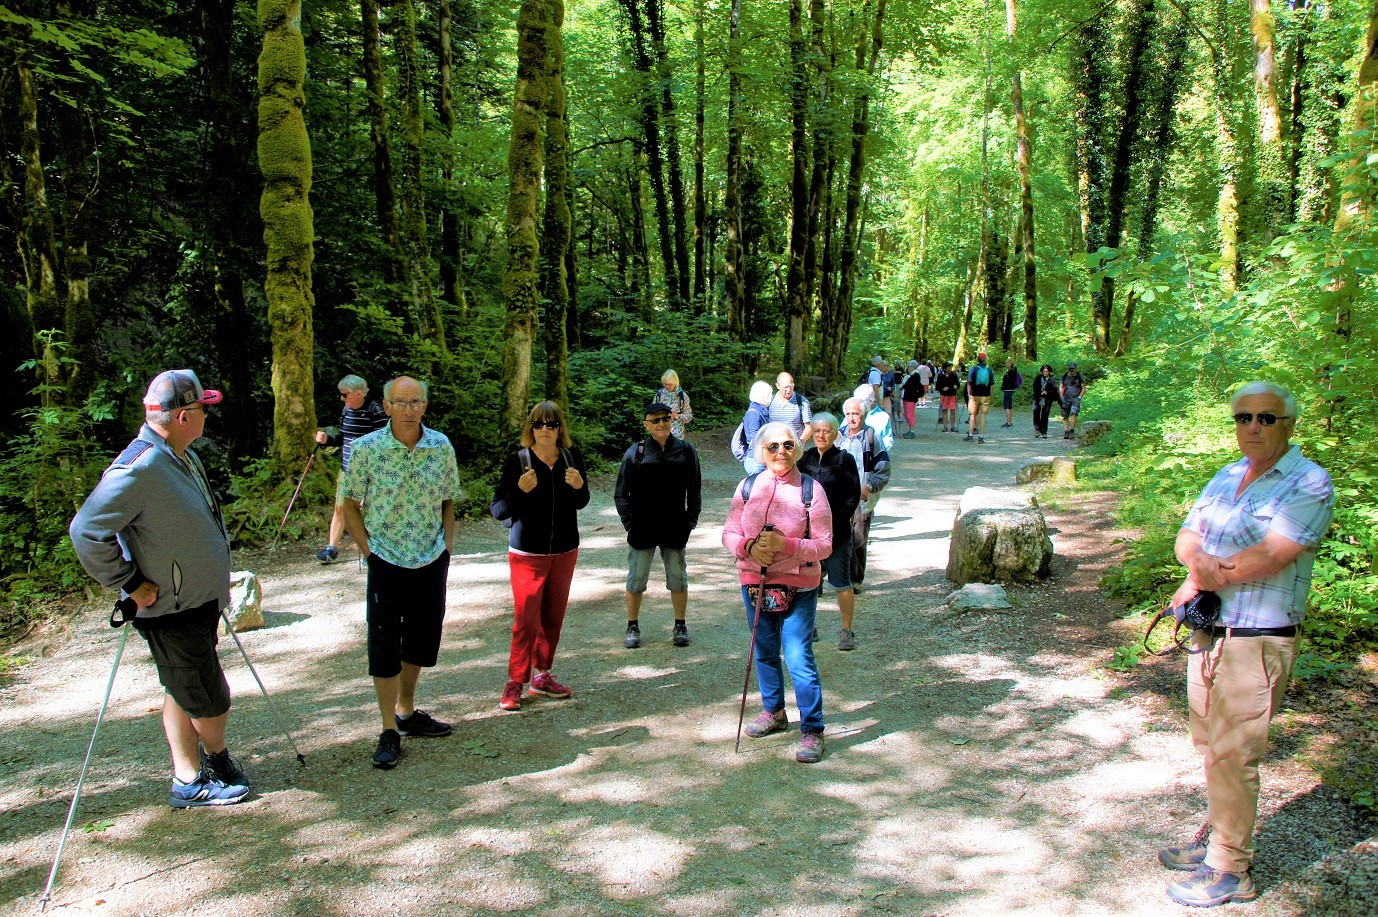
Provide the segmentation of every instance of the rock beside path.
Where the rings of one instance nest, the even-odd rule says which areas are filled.
[[[1053,549],[1046,522],[1034,496],[1025,492],[976,487],[966,491],[961,498],[957,519],[954,523],[946,572],[947,579],[961,586],[971,583],[1031,583],[1049,576]]]

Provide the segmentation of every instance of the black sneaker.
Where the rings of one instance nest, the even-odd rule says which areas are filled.
[[[339,558],[337,547],[327,546],[316,554],[316,559],[323,564],[331,564],[337,562]]]
[[[245,773],[238,763],[234,761],[227,748],[218,753],[208,754],[204,749],[200,749],[200,761],[203,774],[217,780],[226,785],[236,785],[249,786]]]
[[[391,769],[395,767],[401,755],[401,746],[400,735],[397,730],[387,729],[380,734],[376,751],[373,756],[373,767],[381,769]]]
[[[436,720],[423,710],[415,709],[411,715],[405,718],[398,717],[396,720],[398,733],[402,736],[437,737],[447,736],[451,734],[452,728],[450,724]]]
[[[641,637],[638,624],[629,622],[624,639],[624,646],[629,649],[641,647]]]
[[[674,626],[672,641],[674,646],[679,647],[684,647],[689,645],[690,641],[686,624],[677,621]]]
[[[190,784],[173,779],[168,802],[172,808],[184,808],[231,805],[242,801],[249,793],[249,787],[242,785],[228,785],[221,781],[202,772]]]

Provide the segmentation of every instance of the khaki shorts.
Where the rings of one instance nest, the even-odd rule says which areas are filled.
[[[968,411],[972,417],[978,417],[989,413],[990,399],[990,395],[980,396],[973,396],[969,397]]]

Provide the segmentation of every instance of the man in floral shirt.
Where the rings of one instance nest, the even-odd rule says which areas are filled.
[[[374,680],[383,728],[373,760],[375,768],[392,769],[401,756],[401,736],[435,737],[449,735],[452,727],[415,708],[415,693],[421,670],[436,665],[445,609],[446,585],[455,518],[454,505],[461,495],[455,450],[446,436],[421,424],[427,405],[427,384],[403,375],[384,386],[384,408],[390,420],[388,426],[356,439],[343,487],[347,529],[368,564],[367,614],[369,671]]]

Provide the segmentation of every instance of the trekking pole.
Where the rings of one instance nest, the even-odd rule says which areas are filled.
[[[751,634],[750,646],[747,657],[742,695],[734,753],[740,753],[740,741],[744,717],[747,693],[749,686],[751,670],[754,660],[754,649],[757,638],[757,630],[762,613],[767,576],[767,566],[761,566],[761,580],[759,585]],[[774,530],[774,525],[768,524],[763,527],[762,532]]]
[[[292,747],[301,766],[306,767],[306,762],[304,756],[300,751],[287,727],[272,698],[268,693],[245,649],[243,644],[233,626],[226,611],[222,608],[221,615],[228,632],[233,639],[255,681],[268,704],[270,710],[277,723],[278,727]]]
[[[292,496],[289,502],[269,551],[275,551],[294,503],[301,490],[307,475],[312,465],[316,454],[320,447],[320,443],[317,443],[312,450]]]
[[[95,745],[99,729],[106,711],[129,631],[123,628],[103,699],[82,766],[58,846],[45,887],[39,899],[40,911],[44,911],[51,900],[51,893],[77,808],[88,767]],[[124,620],[117,622],[114,613],[111,618],[111,627],[117,627],[134,616],[137,607],[133,600],[127,598],[116,602],[116,610],[121,613]]]

